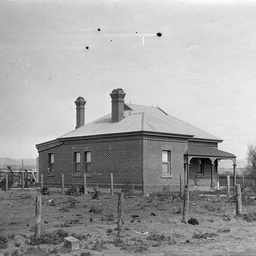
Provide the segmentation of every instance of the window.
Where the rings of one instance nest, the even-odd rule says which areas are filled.
[[[171,160],[171,151],[163,150],[162,153],[162,175],[165,176],[170,176],[171,174],[171,164],[170,166]]]
[[[54,154],[53,153],[49,153],[48,156],[48,174],[54,174]]]
[[[74,155],[74,173],[80,173],[80,165],[81,161],[80,152],[75,152]]]
[[[85,173],[89,173],[90,175],[91,171],[91,152],[89,151],[87,152],[85,152],[85,158],[84,156],[85,161],[84,165]]]
[[[198,159],[198,164],[197,175],[204,175],[204,159]]]

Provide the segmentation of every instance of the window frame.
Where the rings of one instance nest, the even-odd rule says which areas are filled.
[[[55,164],[55,154],[51,152],[52,153],[48,153],[48,166],[47,175],[50,176],[55,176],[54,166]]]
[[[84,168],[83,168],[86,175],[86,176],[90,177],[91,175],[91,164],[92,156],[91,151],[84,151]]]
[[[162,158],[161,167],[162,165],[161,176],[163,178],[172,178],[171,165],[171,150],[162,150]],[[163,169],[163,165],[167,165],[167,172],[163,172],[164,168]],[[166,156],[163,155],[166,153]],[[163,158],[167,157],[166,158],[166,159]]]
[[[73,174],[81,174],[81,153],[77,151],[78,152],[74,152],[73,155]],[[79,153],[79,161],[76,160],[78,160],[77,156],[78,156]]]

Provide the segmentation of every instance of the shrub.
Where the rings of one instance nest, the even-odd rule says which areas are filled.
[[[109,234],[113,232],[113,230],[114,229],[108,228],[106,232],[108,233],[106,234]]]
[[[103,210],[104,209],[100,206],[96,206],[92,205],[90,208],[89,212],[91,212],[97,214],[101,213]]]
[[[114,221],[114,215],[111,213],[108,214],[104,216],[102,216],[101,220],[104,221]]]
[[[83,234],[78,234],[72,233],[71,236],[78,239],[79,240],[87,240],[88,238],[89,236],[90,238],[90,234],[85,234],[87,235]]]
[[[141,242],[142,243],[135,243],[133,246],[133,251],[136,253],[142,253],[148,250],[148,245]]]
[[[123,240],[119,238],[115,238],[114,240],[110,241],[107,242],[110,243],[114,245],[122,250],[127,250],[125,251],[131,252],[132,251],[136,253],[140,253],[144,252],[148,250],[149,245],[143,242],[142,240],[134,238],[130,240],[134,241],[134,243],[128,243],[127,241],[123,241]]]
[[[80,194],[84,194],[84,185],[80,185],[78,188],[78,190]]]
[[[9,236],[8,234],[8,238],[12,240],[16,237],[15,236],[14,234],[10,234]],[[15,222],[15,224],[16,224],[16,223]]]
[[[165,236],[163,233],[162,235],[156,234],[155,233],[150,235],[145,239],[149,240],[158,241],[156,242],[164,241],[162,242],[166,241],[170,241],[171,239],[171,237],[169,236]]]
[[[79,255],[82,256],[91,256],[93,255],[89,252],[83,252]]]
[[[243,192],[242,195],[242,199],[243,205],[255,205],[256,203],[256,196],[254,195],[249,194],[251,193]]]
[[[16,241],[15,243],[15,247],[20,247],[21,243]]]
[[[0,236],[0,249],[6,249],[8,246],[8,240],[5,236],[1,235]]]
[[[92,248],[92,250],[100,251],[108,249],[104,244],[107,242],[100,240],[102,241],[98,240],[94,243],[94,244]]]
[[[188,221],[188,223],[194,225],[198,225],[199,224],[198,220],[194,218],[190,218]]]
[[[114,240],[109,243],[115,244],[114,245],[122,250],[125,250],[130,251],[131,249],[131,244],[129,244],[121,239],[119,238],[115,238]]]
[[[19,256],[19,252],[20,251],[16,250],[12,252],[11,256]]]
[[[56,248],[50,249],[49,248],[49,253],[52,254],[57,254],[58,252],[58,248],[54,247]]]
[[[91,196],[91,199],[97,199],[98,200],[99,199],[100,191],[99,192],[98,187],[97,187],[95,188],[94,189],[94,190]]]
[[[214,233],[203,233],[199,232],[198,234],[194,233],[192,237],[193,238],[200,239],[204,238],[202,239],[207,239],[219,236],[218,234]]]
[[[251,222],[256,221],[256,212],[252,212],[252,213],[243,214],[243,220],[248,221],[246,222]]]
[[[0,189],[1,187],[4,191],[6,188],[6,179],[5,178],[1,181],[0,182]],[[13,184],[13,180],[9,178],[11,177],[9,175],[8,177],[8,188],[11,188]]]
[[[75,196],[79,196],[80,194],[79,189],[73,185],[64,193],[67,195]]]
[[[217,233],[229,233],[230,232],[230,228],[224,229],[226,228],[221,228],[223,229],[219,229],[218,228]]]
[[[47,186],[43,186],[45,187],[41,188],[41,194],[44,195],[49,195],[50,193],[49,188]]]
[[[48,255],[47,249],[43,248],[45,249],[39,247],[39,246],[37,247],[30,247],[26,249],[22,255]]]
[[[31,235],[29,238],[29,241],[28,241],[30,245],[50,244],[59,244],[63,242],[64,242],[64,238],[68,236],[68,232],[67,232],[62,229],[59,229],[52,232],[43,232],[40,237],[41,238],[36,238],[35,235]]]

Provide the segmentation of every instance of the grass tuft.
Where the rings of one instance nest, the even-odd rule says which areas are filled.
[[[215,233],[203,233],[199,232],[198,234],[196,233],[193,234],[192,238],[201,239],[210,239],[214,237],[218,237],[219,235]]]
[[[104,209],[100,206],[95,206],[93,204],[90,208],[89,212],[97,214],[101,213],[103,210]]]

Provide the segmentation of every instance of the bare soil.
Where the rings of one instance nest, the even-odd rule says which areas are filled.
[[[123,212],[123,223],[121,235],[117,236],[117,192],[112,198],[107,190],[100,192],[98,199],[91,199],[92,193],[78,196],[62,195],[60,189],[50,188],[50,195],[42,195],[42,233],[46,238],[37,245],[33,239],[35,222],[35,202],[36,194],[40,193],[39,188],[27,189],[23,191],[14,188],[6,192],[0,189],[0,256],[35,255],[77,255],[81,256],[90,255],[182,255],[195,255],[199,256],[212,255],[230,255],[234,256],[247,255],[256,255],[256,213],[256,202],[250,191],[250,197],[244,195],[243,216],[236,216],[235,202],[227,202],[227,198],[220,191],[214,192],[190,191],[189,219],[192,224],[181,222],[183,202],[179,195],[174,193],[168,194],[157,193],[144,197],[138,193],[128,193],[124,199]],[[80,250],[71,252],[65,247],[63,241],[54,241],[53,233],[57,231],[60,233],[78,238],[80,242]],[[54,244],[48,244],[51,239]]]

